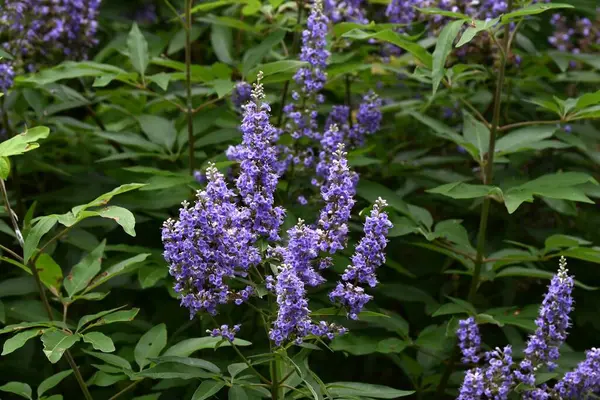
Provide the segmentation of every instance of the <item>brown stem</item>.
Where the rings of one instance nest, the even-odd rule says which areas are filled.
[[[114,400],[121,396],[122,395],[130,391],[136,387],[137,385],[143,381],[143,378],[132,383],[119,392],[113,396],[108,399],[110,400]]]
[[[498,127],[496,131],[501,132],[521,127],[525,126],[538,125],[553,125],[562,123],[564,121],[558,120],[553,120],[549,121],[525,121],[506,125]]]

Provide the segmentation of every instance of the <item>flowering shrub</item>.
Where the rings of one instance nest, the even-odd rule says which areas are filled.
[[[354,0],[101,0],[14,0],[0,4],[0,397],[46,400],[294,399],[591,399],[600,396],[599,307],[598,187],[600,80],[598,3],[593,1],[481,0],[376,1]]]

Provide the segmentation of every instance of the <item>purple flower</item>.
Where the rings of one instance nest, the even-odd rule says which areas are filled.
[[[145,3],[137,8],[134,15],[134,20],[139,24],[146,25],[150,25],[158,22],[158,17],[155,4],[149,3]]]
[[[521,371],[516,372],[517,379],[532,386],[535,380],[534,371],[546,364],[551,371],[557,366],[556,362],[559,357],[559,348],[567,338],[567,330],[570,324],[569,314],[573,308],[573,301],[571,294],[573,287],[573,278],[569,276],[566,267],[566,259],[561,257],[558,273],[553,278],[541,306],[538,318],[536,320],[537,330],[530,337],[525,350],[525,358],[520,364]]]
[[[354,196],[356,192],[356,185],[358,181],[358,175],[350,170],[347,164],[347,154],[343,151],[344,145],[340,143],[337,149],[333,154],[329,166],[325,181],[321,187],[320,192],[325,204],[319,215],[318,226],[323,230],[323,237],[320,242],[320,247],[322,251],[326,251],[332,254],[344,248],[346,243],[348,232],[347,222],[350,218],[351,211],[354,204]]]
[[[323,12],[322,0],[315,0],[307,22],[307,29],[303,30],[300,60],[308,62],[307,66],[299,68],[294,77],[295,82],[300,86],[300,92],[292,91],[293,102],[285,106],[283,110],[288,120],[286,124],[286,130],[296,139],[304,136],[318,138],[320,134],[317,130],[317,114],[316,105],[322,103],[324,99],[320,92],[326,83],[326,68],[330,52],[326,50],[327,42],[326,37],[328,30],[329,19]]]
[[[300,205],[306,205],[308,204],[308,200],[302,195],[301,195],[297,197],[297,200]]]
[[[235,86],[232,93],[231,98],[232,102],[236,108],[241,109],[247,102],[251,100],[252,87],[249,83],[245,82],[238,82]]]
[[[457,330],[457,335],[462,355],[462,362],[466,364],[469,363],[478,363],[480,358],[479,355],[481,344],[481,338],[477,324],[474,318],[472,317],[459,321],[459,326]]]
[[[15,75],[13,67],[8,63],[0,62],[0,92],[6,93],[13,85]]]
[[[325,12],[334,23],[345,22],[351,22],[363,24],[367,24],[369,20],[365,17],[364,0],[325,0],[324,5]]]
[[[475,368],[467,371],[459,392],[458,400],[475,400],[486,399],[505,400],[507,399],[513,384],[513,379],[511,369],[513,363],[511,346],[507,346],[503,349],[497,349],[486,353],[485,357],[487,362],[486,366],[482,368]]]
[[[279,239],[279,228],[283,221],[284,212],[283,207],[274,207],[274,194],[279,178],[277,171],[279,170],[278,151],[274,144],[278,138],[278,132],[269,122],[270,106],[263,102],[264,96],[261,80],[263,75],[260,73],[252,93],[252,101],[243,106],[244,114],[241,129],[243,136],[243,140],[241,145],[230,148],[227,153],[229,158],[240,161],[240,174],[236,180],[236,185],[243,202],[252,213],[251,224],[251,229],[258,234],[265,236],[274,242]]]
[[[485,391],[485,384],[484,380],[485,378],[483,370],[480,368],[475,368],[466,372],[465,377],[461,386],[457,400],[479,400],[483,398]]]
[[[197,201],[191,208],[187,201],[183,202],[178,221],[169,220],[165,222],[162,232],[162,239],[164,247],[164,257],[170,266],[170,273],[176,280],[175,291],[181,295],[181,304],[190,309],[190,317],[204,310],[215,316],[219,304],[234,302],[238,305],[248,300],[254,291],[251,285],[237,291],[229,287],[229,281],[238,277],[243,278],[247,276],[249,268],[259,263],[261,259],[258,249],[253,246],[257,238],[252,230],[247,227],[247,222],[250,217],[250,209],[237,206],[234,192],[227,188],[223,175],[211,164],[206,172],[208,183],[205,189],[197,192]]]
[[[359,107],[357,115],[357,122],[350,131],[350,140],[353,146],[354,147],[363,145],[365,135],[369,135],[373,134],[379,130],[381,125],[382,115],[381,109],[382,101],[372,90],[369,93],[365,95],[362,102]]]
[[[219,328],[215,328],[212,330],[207,330],[211,337],[220,337],[229,341],[232,342],[234,341],[235,335],[240,329],[241,325],[237,324],[231,328],[227,325],[223,325]]]
[[[14,67],[16,71],[34,71],[38,65],[46,65],[66,59],[85,59],[89,50],[97,44],[96,33],[98,25],[97,20],[101,0],[13,0],[6,3],[0,10],[0,37],[11,38],[3,44],[3,49],[15,56]]]
[[[342,280],[329,295],[331,302],[338,301],[342,306],[346,307],[349,318],[355,319],[364,306],[372,297],[366,293],[360,284],[376,287],[377,282],[375,269],[385,262],[385,248],[387,244],[387,234],[392,225],[383,209],[388,204],[380,197],[375,203],[370,215],[366,219],[364,230],[365,234],[356,247],[355,253],[352,257],[352,265],[349,265],[342,276]]]
[[[577,366],[574,371],[568,372],[564,376],[554,387],[554,391],[563,399],[582,399],[587,398],[591,394],[600,394],[600,349],[596,348],[592,348],[586,352],[586,359]]]

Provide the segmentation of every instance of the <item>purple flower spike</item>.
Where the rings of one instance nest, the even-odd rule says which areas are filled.
[[[472,317],[459,321],[459,326],[457,330],[457,335],[462,355],[462,362],[466,364],[471,363],[478,363],[480,358],[479,355],[481,344],[481,338],[477,324],[474,318]]]
[[[357,319],[359,313],[372,296],[366,294],[360,284],[376,287],[377,282],[375,270],[385,262],[385,248],[387,244],[387,234],[392,225],[383,209],[388,204],[380,197],[375,203],[370,215],[366,219],[364,228],[365,236],[360,240],[352,257],[352,265],[348,266],[342,277],[342,281],[338,283],[336,287],[329,295],[331,302],[338,302],[347,309],[348,317],[352,319]]]
[[[535,379],[534,372],[543,365],[547,365],[550,370],[556,368],[559,355],[559,348],[567,338],[567,330],[570,324],[569,314],[573,308],[573,301],[571,294],[573,287],[573,277],[568,275],[566,259],[561,256],[558,273],[553,278],[541,306],[538,318],[536,320],[537,330],[530,337],[525,350],[525,358],[520,364],[521,371],[516,371],[515,374],[520,381],[533,386]]]
[[[574,371],[566,373],[562,379],[555,385],[554,389],[562,399],[582,399],[587,398],[591,394],[600,394],[600,349],[596,348],[592,348],[586,352],[586,359],[577,366]]]
[[[284,213],[283,207],[274,207],[274,194],[279,178],[278,172],[279,167],[278,152],[275,143],[278,138],[278,131],[270,124],[270,106],[262,101],[265,97],[261,83],[262,71],[258,76],[257,81],[251,94],[252,100],[243,106],[244,114],[241,129],[243,136],[242,144],[229,149],[227,154],[229,158],[240,161],[240,174],[236,181],[236,185],[243,202],[252,212],[251,229],[260,235],[264,236],[273,241],[279,240],[279,228],[283,221]]]
[[[231,100],[235,107],[239,109],[249,101],[251,100],[252,87],[249,83],[245,82],[238,82],[234,88],[231,96]]]

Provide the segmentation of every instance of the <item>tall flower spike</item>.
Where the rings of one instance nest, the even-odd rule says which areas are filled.
[[[240,161],[240,174],[236,180],[236,184],[243,202],[253,214],[249,220],[251,229],[258,234],[266,237],[270,240],[275,241],[279,239],[279,228],[283,221],[284,212],[283,207],[274,207],[274,194],[279,178],[277,171],[279,167],[278,152],[275,143],[278,138],[278,131],[270,124],[270,106],[262,101],[265,97],[261,81],[263,75],[260,71],[251,94],[252,101],[243,106],[244,112],[241,128],[243,139],[242,144],[228,149],[228,158]]]
[[[347,164],[347,154],[344,150],[344,145],[339,143],[335,151],[329,164],[329,169],[324,183],[321,187],[321,196],[325,202],[325,206],[320,213],[318,224],[324,234],[320,244],[321,251],[326,251],[332,254],[339,250],[343,249],[346,243],[348,232],[348,228],[347,223],[350,218],[351,211],[355,202],[354,197],[356,190],[356,186],[358,179],[358,175],[350,170]]]
[[[363,146],[366,135],[371,135],[378,131],[380,128],[382,117],[382,110],[381,112],[382,100],[372,90],[363,97],[363,101],[360,105],[356,116],[357,122],[350,131],[349,135],[350,142],[353,147]]]
[[[600,394],[600,349],[596,348],[592,348],[586,352],[586,359],[577,366],[574,371],[566,373],[562,379],[555,385],[554,390],[562,399],[582,399],[587,398],[591,394]]]
[[[182,204],[177,221],[169,220],[165,222],[162,231],[162,239],[164,247],[164,257],[170,266],[170,273],[176,280],[175,291],[181,295],[181,304],[189,309],[191,318],[200,311],[206,311],[213,315],[217,313],[217,305],[233,302],[238,305],[246,301],[253,294],[251,285],[238,291],[231,288],[228,281],[237,277],[246,277],[250,267],[261,262],[259,251],[253,245],[257,238],[246,225],[251,213],[247,209],[238,207],[235,201],[235,194],[228,188],[221,173],[211,164],[206,172],[208,184],[205,189],[197,192],[197,200],[192,208],[186,200]]]
[[[513,385],[513,377],[511,371],[513,363],[511,346],[507,346],[503,349],[497,349],[486,353],[485,357],[487,361],[487,365],[482,368],[475,368],[467,371],[459,392],[459,396],[456,400],[479,400],[483,399],[506,400]]]
[[[307,29],[303,30],[300,60],[308,63],[308,65],[299,69],[294,76],[294,80],[300,87],[300,92],[292,91],[293,102],[284,107],[284,111],[288,120],[286,124],[286,130],[296,139],[304,136],[318,138],[317,114],[316,105],[321,103],[325,100],[319,92],[323,89],[327,78],[325,72],[330,52],[326,49],[327,43],[326,37],[328,30],[329,19],[323,12],[322,0],[315,0],[312,7],[307,23]]]
[[[387,244],[387,234],[392,225],[383,209],[388,204],[380,197],[375,203],[370,215],[366,219],[364,230],[365,234],[356,247],[355,253],[352,257],[352,265],[348,266],[342,277],[342,281],[338,283],[336,287],[329,295],[331,302],[338,302],[347,309],[348,317],[352,319],[357,319],[359,313],[372,296],[366,294],[361,284],[373,287],[377,285],[376,268],[385,263],[385,248]]]
[[[569,315],[573,308],[573,300],[571,296],[574,282],[572,276],[568,275],[566,258],[561,257],[558,272],[552,279],[541,306],[539,315],[536,321],[537,328],[534,334],[530,336],[525,351],[525,358],[520,364],[521,371],[514,372],[518,379],[532,386],[535,380],[534,371],[546,364],[551,371],[557,366],[556,362],[559,357],[559,348],[567,338],[567,330],[570,324]]]
[[[474,318],[471,317],[467,319],[459,321],[459,326],[457,330],[457,335],[459,342],[459,348],[461,349],[462,357],[462,362],[466,364],[471,363],[478,363],[480,358],[479,356],[481,344],[481,338],[477,324]]]

